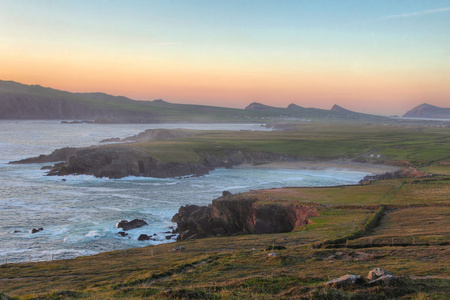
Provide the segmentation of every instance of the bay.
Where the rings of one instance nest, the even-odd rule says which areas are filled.
[[[61,177],[45,176],[45,171],[41,170],[42,164],[12,165],[7,162],[41,154],[48,154],[55,149],[68,146],[79,147],[99,144],[101,140],[114,137],[124,138],[154,128],[179,128],[227,130],[268,130],[257,124],[121,124],[62,124],[58,121],[0,121],[0,263],[63,259],[109,251],[169,242],[173,242],[176,237],[167,239],[174,225],[170,220],[180,206],[189,204],[208,205],[225,190],[235,193],[256,189],[289,186],[329,186],[356,183],[368,173],[340,169],[314,170],[273,169],[243,167],[232,169],[218,169],[205,176],[180,179],[173,178],[159,179],[155,178],[131,177],[115,180],[83,175],[65,176],[63,181]],[[120,237],[116,225],[122,219],[130,220],[137,218],[144,219],[150,225],[128,231],[128,237]],[[156,240],[141,242],[136,239],[142,233],[153,235]],[[32,234],[31,229],[40,227],[45,230]]]

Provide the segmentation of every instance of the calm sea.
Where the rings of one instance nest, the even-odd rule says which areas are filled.
[[[43,164],[11,165],[7,162],[42,154],[48,154],[55,149],[68,146],[83,146],[96,145],[103,139],[115,137],[122,138],[136,134],[150,128],[178,128],[232,130],[265,130],[257,124],[226,124],[214,125],[176,124],[138,125],[62,124],[58,121],[0,121],[0,263],[36,261],[71,258],[113,250],[124,249],[174,241],[165,239],[174,224],[170,220],[180,206],[188,204],[208,205],[225,190],[235,193],[255,189],[288,186],[325,186],[357,183],[366,173],[347,170],[279,170],[243,168],[229,169],[218,169],[205,176],[181,179],[169,178],[165,179],[130,177],[116,180],[95,178],[91,176],[76,176],[56,177],[45,176],[45,171],[40,170]],[[128,231],[129,236],[123,238],[117,234],[116,224],[123,219],[131,220],[136,218],[144,219],[150,225]],[[156,233],[156,241],[139,242],[136,238],[142,233],[152,235]],[[40,232],[32,234],[31,229],[41,227],[45,229]]]

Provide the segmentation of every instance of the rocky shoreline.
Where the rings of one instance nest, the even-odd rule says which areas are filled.
[[[170,162],[162,161],[152,156],[147,154],[141,149],[137,147],[124,147],[121,144],[113,145],[83,148],[64,148],[56,150],[48,155],[43,155],[18,161],[9,162],[15,164],[36,163],[59,162],[51,166],[44,167],[49,170],[48,175],[55,175],[62,176],[80,174],[117,179],[129,176],[138,176],[160,178],[191,176],[199,176],[207,174],[216,168],[230,168],[234,166],[245,164],[260,164],[279,161],[294,161],[294,157],[281,154],[259,151],[228,150],[212,151],[197,151],[198,162]]]
[[[216,236],[227,236],[239,234],[260,234],[289,232],[298,227],[307,224],[310,217],[319,215],[317,209],[318,205],[300,205],[276,203],[264,204],[259,199],[253,198],[240,198],[238,194],[235,196],[225,190],[222,196],[212,201],[212,205],[206,206],[188,205],[180,207],[178,213],[172,217],[172,221],[177,223],[178,241]]]

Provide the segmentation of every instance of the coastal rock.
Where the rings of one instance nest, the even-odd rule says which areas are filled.
[[[121,231],[117,233],[119,234],[117,235],[119,235],[123,237],[128,236],[128,233],[124,232],[125,231]]]
[[[222,197],[225,197],[232,196],[232,193],[228,191],[223,191],[222,193]]]
[[[59,162],[51,167],[47,175],[52,176],[62,176],[76,174],[92,175],[96,177],[121,178],[128,176],[137,176],[161,178],[191,176],[189,175],[201,176],[216,168],[230,168],[237,165],[246,164],[255,164],[279,161],[294,161],[295,157],[275,153],[259,151],[226,150],[222,149],[211,151],[196,151],[195,155],[199,158],[199,162],[171,162],[163,161],[148,154],[146,150],[140,147],[125,147],[119,144],[96,146],[82,148],[64,148],[56,150],[51,155],[43,155],[9,163],[30,163]],[[174,138],[184,135],[190,134],[183,131],[175,131],[181,134],[166,130],[153,133],[157,139]],[[144,140],[150,137],[143,135]]]
[[[201,238],[210,236],[227,235],[233,235],[243,233],[254,234],[290,232],[295,228],[307,224],[309,217],[318,215],[316,209],[306,206],[302,206],[290,204],[260,204],[258,199],[250,198],[221,197],[212,201],[212,205],[204,206],[189,205],[180,207],[178,213],[172,217],[172,221],[177,223],[179,235],[178,240],[185,240],[195,238]]]
[[[33,228],[31,231],[32,234],[45,230],[41,227],[39,228]]]
[[[37,157],[33,157],[17,161],[13,161],[9,163],[11,164],[17,164],[40,163],[45,163],[62,161],[66,161],[76,153],[77,148],[69,147],[65,147],[53,151],[51,154],[47,155],[41,155]],[[54,168],[51,166],[44,166],[46,167],[42,167],[42,169],[49,169]]]
[[[119,222],[116,226],[117,228],[121,228],[125,231],[126,231],[148,225],[148,223],[143,220],[138,219],[134,219],[131,221],[123,220]]]
[[[151,239],[150,236],[149,236],[146,234],[142,234],[138,237],[138,241],[147,241]]]

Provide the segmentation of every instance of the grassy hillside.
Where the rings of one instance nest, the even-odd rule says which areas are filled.
[[[194,136],[182,139],[145,142],[133,145],[145,150],[147,154],[152,155],[164,161],[195,162],[199,158],[194,154],[200,151],[213,151],[218,152],[228,150],[239,149],[245,151],[265,151],[295,156],[301,158],[313,160],[317,159],[330,160],[334,159],[353,160],[361,162],[381,163],[395,161],[407,161],[418,166],[440,166],[440,162],[450,162],[450,132],[448,128],[383,126],[329,125],[300,125],[297,131],[274,131],[270,132],[252,131],[229,132],[225,131],[197,131]],[[124,148],[131,145],[123,145]]]

